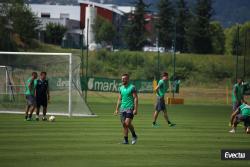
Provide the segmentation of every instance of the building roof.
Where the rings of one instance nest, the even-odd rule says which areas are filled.
[[[135,10],[135,7],[133,6],[117,6],[118,10],[119,10],[125,13],[130,13]]]
[[[61,14],[67,14],[69,15],[69,19],[76,20],[80,21],[80,6],[64,5],[56,5],[38,4],[29,4],[29,5],[31,9],[37,16],[37,17],[41,17],[41,14],[44,13],[48,13],[50,14],[50,18],[61,18]],[[81,4],[92,5],[98,7],[103,8],[116,13],[120,15],[125,15],[123,14],[129,13],[135,9],[135,7],[131,6],[119,6],[112,4],[105,4],[87,1],[85,0],[79,0],[77,1]]]
[[[50,18],[60,18],[61,16],[61,14],[65,14],[69,15],[69,19],[76,20],[80,21],[80,6],[61,5],[53,5],[35,4],[30,4],[31,10],[39,17],[41,17],[41,14],[44,13],[48,13],[50,14]]]
[[[82,4],[91,5],[105,9],[106,9],[113,12],[118,14],[121,15],[125,15],[123,14],[128,13],[132,11],[133,9],[134,11],[134,7],[130,6],[119,6],[112,4],[107,4],[92,2],[88,0],[78,0],[78,3]]]

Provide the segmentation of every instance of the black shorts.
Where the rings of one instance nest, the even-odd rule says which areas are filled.
[[[35,96],[31,95],[26,95],[26,101],[28,106],[36,106],[36,100]]]
[[[132,118],[134,117],[133,110],[135,109],[130,109],[126,110],[122,110],[120,113],[120,118],[122,123],[125,122],[126,118],[134,119]]]
[[[243,116],[242,122],[243,120],[244,123],[245,128],[246,127],[250,127],[250,116]]]
[[[47,108],[48,102],[47,97],[45,96],[38,96],[36,99],[37,107],[40,108],[42,106],[46,108]]]
[[[164,97],[157,97],[157,102],[156,103],[155,110],[159,112],[162,111],[166,111],[166,106]]]
[[[246,127],[250,127],[250,116],[247,116],[239,114],[236,116],[237,120],[238,123],[243,122],[244,122],[244,126]]]

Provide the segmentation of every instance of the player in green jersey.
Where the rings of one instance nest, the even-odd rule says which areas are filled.
[[[158,83],[157,87],[155,89],[157,97],[157,100],[155,110],[153,117],[153,121],[152,126],[155,127],[159,127],[159,126],[156,122],[157,119],[160,111],[162,111],[165,119],[168,123],[170,127],[174,127],[176,125],[172,123],[171,123],[168,116],[166,108],[165,99],[165,95],[169,87],[168,82],[168,74],[169,73],[165,72],[162,74],[162,78]]]
[[[238,78],[237,81],[236,85],[235,83],[232,90],[232,112],[236,111],[240,105],[244,102],[243,88],[242,84],[243,80],[240,78]],[[229,122],[229,126],[234,126],[231,123],[233,122]]]
[[[250,127],[250,105],[247,105],[246,101],[245,103],[242,103],[234,112],[231,117],[231,119],[232,129],[228,132],[233,133],[235,133],[235,130],[237,126],[240,122],[244,122],[244,124],[246,132],[248,132],[248,130]]]
[[[243,81],[240,77],[239,79],[238,77],[237,82],[233,87],[232,94],[232,106],[233,112],[241,105],[244,100],[243,89],[242,83]]]
[[[27,106],[25,114],[25,119],[29,121],[30,120],[32,119],[32,115],[34,111],[36,108],[36,104],[35,91],[37,83],[37,72],[32,72],[32,76],[26,81],[25,86],[25,93],[27,104]]]
[[[130,129],[130,131],[132,135],[132,144],[135,144],[137,141],[137,136],[135,132],[134,127],[132,124],[133,117],[137,114],[138,106],[138,98],[136,89],[134,85],[130,83],[129,82],[129,75],[127,74],[123,74],[122,77],[122,85],[119,89],[118,101],[117,102],[116,110],[114,114],[116,115],[119,113],[120,113],[120,117],[122,125],[123,125],[124,139],[123,144],[129,144],[128,139],[128,132]]]

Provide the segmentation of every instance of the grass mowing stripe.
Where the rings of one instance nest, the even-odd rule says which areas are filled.
[[[39,167],[49,166],[58,167],[70,166],[113,167],[159,167],[172,166],[176,167],[191,166],[216,166],[220,167],[239,166],[246,166],[250,165],[250,161],[234,161],[228,162],[220,160],[220,150],[223,148],[246,148],[250,149],[250,143],[249,136],[243,132],[243,128],[239,127],[236,134],[228,134],[228,118],[231,111],[229,106],[207,106],[201,105],[197,106],[193,105],[173,106],[168,107],[170,118],[177,123],[176,128],[169,128],[161,115],[159,118],[160,128],[156,129],[151,127],[153,106],[148,104],[139,106],[139,114],[135,117],[134,122],[139,138],[137,145],[131,145],[126,146],[119,144],[122,140],[122,130],[119,121],[119,117],[112,116],[114,109],[114,105],[105,103],[104,105],[91,103],[91,108],[100,116],[97,118],[70,118],[57,116],[55,123],[47,122],[27,122],[23,121],[23,116],[0,114],[0,166],[9,167],[28,167],[26,166]],[[129,136],[130,141],[132,136]]]

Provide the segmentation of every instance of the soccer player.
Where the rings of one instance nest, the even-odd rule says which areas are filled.
[[[248,132],[247,128],[248,130],[250,127],[250,105],[245,104],[247,103],[241,103],[243,104],[239,106],[233,113],[231,117],[231,119],[232,129],[228,132],[233,133],[235,133],[235,130],[237,126],[240,122],[244,122],[244,124],[246,132]]]
[[[132,135],[132,142],[130,143],[135,144],[137,141],[137,136],[135,132],[134,126],[132,124],[133,117],[137,114],[138,104],[138,98],[135,86],[130,83],[129,82],[129,75],[127,74],[123,74],[122,77],[122,85],[119,89],[118,101],[117,102],[116,110],[114,114],[117,115],[120,111],[120,116],[121,122],[123,126],[124,138],[123,144],[129,144],[128,139],[128,133],[129,129]]]
[[[237,82],[233,87],[232,94],[232,111],[234,112],[242,103],[242,101],[244,101],[243,89],[243,85],[242,84],[243,81],[240,77],[239,79],[238,77]]]
[[[243,88],[242,83],[243,81],[240,77],[239,79],[238,77],[237,82],[233,87],[232,92],[232,112],[236,111],[238,108],[242,103],[243,102],[244,102]],[[229,126],[233,126],[232,125],[231,123],[233,122],[229,122]]]
[[[168,124],[170,127],[174,127],[175,125],[176,124],[171,123],[168,116],[166,108],[165,99],[164,97],[167,91],[169,86],[168,85],[168,74],[169,73],[165,72],[162,74],[162,78],[158,83],[157,87],[155,89],[157,96],[157,100],[155,108],[155,111],[153,116],[153,120],[152,127],[159,127],[159,126],[156,122],[157,119],[160,111],[162,111],[165,119]]]
[[[46,80],[46,72],[41,72],[40,74],[40,78],[41,79],[37,80],[36,93],[37,112],[36,113],[36,120],[39,121],[39,117],[40,109],[41,105],[43,108],[43,115],[42,120],[45,121],[47,120],[46,116],[47,110],[48,100],[50,99],[49,88],[48,80]]]
[[[37,83],[37,72],[32,72],[32,76],[26,81],[25,86],[25,93],[27,104],[27,106],[25,114],[25,120],[29,120],[28,121],[32,120],[32,115],[35,109],[36,109],[36,105],[35,90]]]

